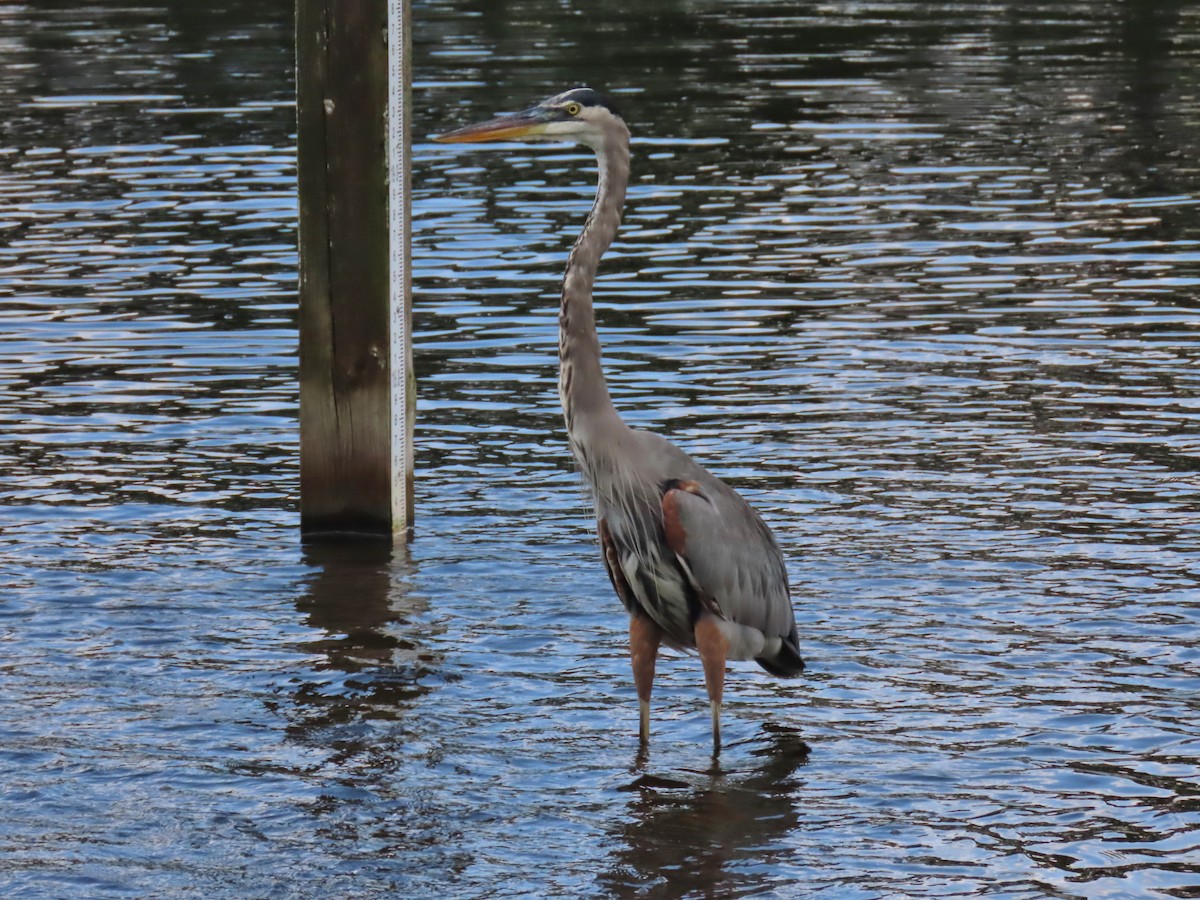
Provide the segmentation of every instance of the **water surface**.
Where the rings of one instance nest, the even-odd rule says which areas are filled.
[[[0,235],[0,892],[12,897],[651,896],[1200,897],[1200,436],[1199,173],[1200,17],[1187,3],[673,3],[415,2],[418,530],[406,550],[300,545],[297,510],[294,134],[291,4],[60,6],[37,0],[0,9]],[[697,662],[672,656],[660,664],[650,758],[640,760],[622,614],[598,562],[586,501],[567,454],[555,386],[557,284],[566,251],[589,205],[595,176],[587,153],[569,148],[434,146],[424,136],[587,81],[611,90],[636,135],[626,224],[603,270],[596,298],[614,397],[631,422],[666,433],[753,499],[787,553],[809,675],[783,683],[741,664],[729,676],[721,764],[709,759],[707,706]]]

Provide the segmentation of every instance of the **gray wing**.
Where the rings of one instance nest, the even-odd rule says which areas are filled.
[[[791,676],[803,670],[783,557],[768,527],[742,497],[661,436],[652,433],[626,430],[620,471],[599,461],[590,474],[597,497],[597,511],[605,531],[610,531],[617,564],[638,602],[680,646],[692,646],[691,626],[698,607],[716,611],[735,624],[758,631],[777,648],[757,661],[772,674]]]
[[[664,521],[671,545],[698,592],[715,603],[722,615],[738,624],[757,629],[767,636],[795,640],[795,623],[783,556],[768,527],[740,495],[708,473],[703,471],[704,477],[667,486],[663,499]],[[678,520],[678,531],[672,533],[672,517]]]

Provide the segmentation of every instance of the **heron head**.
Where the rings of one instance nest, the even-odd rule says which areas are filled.
[[[611,102],[600,93],[588,87],[577,87],[549,98],[522,112],[467,126],[435,137],[435,141],[447,143],[459,142],[530,141],[569,141],[588,145],[597,150],[601,149],[608,135],[619,122],[623,124],[619,114]]]

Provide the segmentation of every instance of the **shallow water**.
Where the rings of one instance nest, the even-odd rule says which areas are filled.
[[[706,3],[416,2],[416,129],[423,136],[588,80],[611,88],[637,138],[627,217],[596,296],[613,391],[629,420],[665,432],[745,492],[769,519],[788,557],[808,677],[783,683],[742,664],[729,675],[721,765],[709,760],[706,703],[697,662],[674,656],[660,666],[650,758],[638,759],[622,614],[598,562],[586,503],[566,452],[554,381],[557,278],[595,180],[587,154],[568,148],[416,146],[418,535],[405,551],[300,545],[297,512],[295,218],[290,4],[188,7],[101,3],[69,10],[41,0],[0,9],[0,167],[0,892],[9,897],[652,896],[1200,896],[1200,430],[1199,230],[1200,16],[1186,3]]]

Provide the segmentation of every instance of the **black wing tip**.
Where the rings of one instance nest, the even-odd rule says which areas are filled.
[[[795,630],[790,635],[782,641],[779,651],[772,657],[762,657],[754,659],[763,669],[774,676],[788,678],[797,677],[805,671],[806,665],[799,652]]]
[[[805,662],[794,649],[789,647],[785,644],[783,650],[773,658],[756,658],[756,662],[768,673],[777,677],[790,678],[799,676],[806,670]]]

